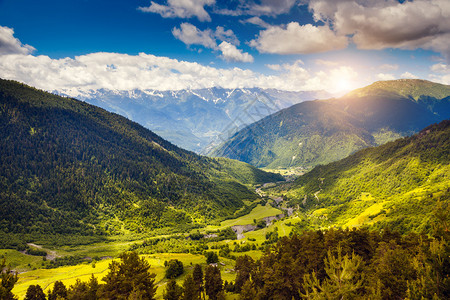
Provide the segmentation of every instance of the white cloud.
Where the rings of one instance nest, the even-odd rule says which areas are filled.
[[[250,54],[246,53],[243,53],[242,50],[238,49],[233,45],[225,41],[224,41],[218,46],[221,52],[222,52],[221,57],[227,61],[251,62],[253,62],[254,58]]]
[[[177,90],[190,88],[194,89],[215,87],[232,88],[250,88],[254,87],[278,89],[292,91],[326,90],[332,92],[339,90],[343,86],[353,86],[350,82],[358,82],[358,74],[350,67],[344,66],[325,71],[315,72],[308,69],[302,60],[298,60],[291,64],[284,64],[273,68],[278,70],[278,75],[266,75],[247,69],[234,68],[224,69],[205,66],[198,63],[182,61],[143,53],[132,55],[100,52],[68,58],[54,59],[44,55],[36,56],[28,54],[18,54],[0,55],[0,78],[16,80],[44,90],[52,91],[57,90],[75,97],[96,89],[127,90],[137,89],[144,90]],[[243,53],[230,43],[225,41],[221,43],[224,58],[246,61],[251,61],[249,54]]]
[[[449,59],[450,53],[450,2],[446,0],[419,0],[399,2],[395,0],[375,1],[377,0],[364,1],[342,0],[309,0],[309,9],[313,12],[315,19],[329,23],[339,35],[350,35],[357,46],[362,49],[380,49],[389,48],[412,49],[422,48],[439,52]]]
[[[182,23],[179,28],[173,28],[172,33],[176,38],[180,40],[187,45],[191,45],[195,44],[204,46],[208,48],[216,48],[217,45],[213,36],[213,32],[209,29],[202,31],[195,26],[191,24],[187,23]]]
[[[329,67],[335,67],[339,65],[340,63],[338,62],[325,60],[321,59],[318,59],[314,61],[317,65],[321,65]]]
[[[254,87],[279,89],[291,91],[326,90],[332,92],[337,91],[336,82],[345,78],[356,81],[358,77],[354,75],[355,71],[348,67],[341,67],[326,71],[316,72],[307,69],[301,61],[290,64],[283,64],[280,68],[278,75],[266,75],[246,69],[235,68],[223,69],[210,66],[142,53],[138,55],[132,55],[113,53],[93,53],[72,58],[52,59],[47,56],[19,55],[0,55],[0,77],[20,81],[42,89],[51,91],[55,90],[62,91],[74,97],[89,91],[103,88],[115,90],[130,90],[134,89],[149,90],[177,90],[189,88],[193,89],[214,87],[235,88],[250,88]],[[229,56],[235,55],[242,60],[249,60],[245,53],[231,54],[225,53]]]
[[[23,45],[18,39],[14,37],[14,31],[12,28],[0,26],[0,55],[11,54],[29,54],[36,49],[31,46],[27,45]]]
[[[259,17],[254,16],[254,17],[249,18],[245,20],[243,20],[239,21],[243,24],[251,24],[259,26],[264,28],[268,28],[272,26],[266,22]]]
[[[399,78],[414,79],[418,79],[419,77],[409,72],[405,72],[399,76],[401,77]]]
[[[379,73],[376,75],[377,79],[385,81],[386,80],[395,80],[396,78],[393,74]]]
[[[246,53],[239,49],[237,49],[235,45],[239,45],[239,41],[232,30],[226,30],[220,26],[217,27],[215,32],[209,29],[202,31],[192,24],[186,23],[182,23],[179,28],[173,28],[172,32],[175,37],[183,42],[187,45],[200,45],[221,52],[220,58],[227,61],[248,62],[253,62],[254,58],[250,54]],[[218,39],[221,43],[217,46],[216,39]]]
[[[442,63],[431,65],[430,70],[433,72],[438,74],[431,74],[430,76],[430,80],[444,84],[446,84],[450,85],[450,65]]]
[[[260,32],[258,37],[250,42],[251,46],[256,48],[261,52],[283,54],[306,54],[323,52],[340,49],[347,47],[347,37],[343,36],[338,36],[327,26],[314,26],[310,24],[302,25],[296,22],[291,22],[285,28],[279,27],[271,27],[266,30]]]
[[[432,72],[439,73],[443,74],[450,73],[450,66],[446,64],[442,63],[438,63],[431,66],[430,69]]]
[[[205,6],[210,6],[215,4],[215,0],[168,0],[166,5],[159,4],[153,1],[151,1],[150,7],[138,7],[138,9],[144,12],[158,13],[165,18],[188,18],[197,17],[201,21],[211,21],[210,15],[208,13],[205,9]]]
[[[260,16],[264,15],[269,16],[276,16],[282,14],[287,13],[291,10],[293,6],[300,2],[299,0],[261,0],[257,1],[253,0],[238,0],[239,3],[235,9],[230,9],[226,8],[220,9],[216,9],[215,13],[233,16],[240,16],[245,15]]]
[[[239,45],[240,43],[233,31],[231,29],[225,30],[224,27],[218,26],[217,27],[215,33],[214,32],[215,37],[221,41],[226,41],[230,43],[235,45]]]
[[[282,67],[278,64],[266,64],[266,68],[267,67],[272,70],[276,71],[280,71]]]
[[[379,67],[380,70],[389,71],[396,70],[400,67],[396,64],[384,64]]]

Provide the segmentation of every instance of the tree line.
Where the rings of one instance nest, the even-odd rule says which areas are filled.
[[[215,262],[219,261],[212,251],[204,253],[210,264],[204,269],[199,265],[195,265],[192,273],[187,274],[181,286],[174,279],[185,271],[180,261],[168,261],[166,275],[169,280],[163,290],[163,298],[168,300],[195,299],[224,299],[226,293],[235,293],[242,300],[257,299],[261,300],[280,299],[447,299],[450,294],[450,255],[448,223],[442,223],[441,230],[436,230],[436,236],[430,236],[412,233],[405,235],[385,229],[381,231],[372,231],[365,228],[349,230],[331,229],[324,231],[308,231],[279,239],[277,243],[267,249],[260,259],[256,260],[247,255],[237,257],[235,265],[236,278],[234,282],[224,282],[221,277],[220,268]],[[155,276],[148,271],[150,267],[147,261],[134,252],[127,252],[120,256],[121,262],[115,261],[110,264],[108,273],[100,284],[94,276],[87,282],[78,281],[67,288],[60,282],[55,284],[48,294],[44,294],[39,286],[30,286],[25,299],[127,299],[154,299],[156,291]],[[18,276],[6,269],[2,274],[0,294],[2,299],[15,299],[11,291]]]

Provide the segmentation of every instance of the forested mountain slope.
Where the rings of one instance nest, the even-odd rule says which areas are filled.
[[[203,222],[231,214],[243,205],[243,200],[251,200],[258,197],[243,184],[281,180],[280,176],[264,172],[242,163],[203,157],[177,147],[141,126],[120,116],[80,101],[47,93],[13,81],[0,80],[0,229],[6,232],[29,233],[70,233],[93,234],[117,233],[122,230],[141,231],[157,227],[190,224],[195,220]]]
[[[450,86],[422,80],[401,80],[377,82],[367,87],[356,90],[338,99],[302,102],[271,115],[239,131],[213,152],[213,155],[227,157],[247,162],[257,167],[282,168],[299,166],[307,168],[341,159],[362,148],[376,146],[403,136],[410,135],[431,124],[450,118]]]
[[[374,224],[381,227],[385,226],[402,232],[411,231],[428,231],[431,225],[430,220],[436,217],[438,202],[448,205],[450,198],[450,120],[445,120],[438,124],[427,127],[414,136],[400,139],[375,148],[367,148],[339,161],[323,166],[318,166],[296,180],[287,193],[292,205],[298,205],[306,209],[317,210],[315,215],[325,217],[326,223],[351,226],[365,224]]]

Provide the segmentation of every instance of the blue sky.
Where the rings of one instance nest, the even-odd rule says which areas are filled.
[[[415,0],[411,1],[379,0],[352,1],[348,0],[262,0],[255,1],[191,0],[139,0],[117,1],[93,0],[39,0],[0,0],[0,77],[18,80],[46,90],[63,90],[76,95],[84,91],[101,88],[120,89],[157,89],[161,90],[221,86],[229,88],[254,86],[292,90],[309,90],[322,89],[337,93],[365,85],[377,80],[404,78],[421,78],[450,84],[450,0]]]

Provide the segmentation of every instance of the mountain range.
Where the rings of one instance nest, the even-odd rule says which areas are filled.
[[[264,167],[272,169],[295,167],[310,168],[319,164],[324,164],[341,159],[362,148],[377,146],[404,136],[410,135],[431,124],[450,118],[450,86],[423,80],[402,79],[400,80],[375,82],[371,85],[351,92],[341,97],[324,100],[306,101],[292,106],[270,115],[238,131],[221,145],[212,151],[212,155],[231,158],[246,162],[258,167]]]
[[[151,90],[142,90],[120,91],[102,89],[85,92],[77,92],[76,98],[126,117],[138,123],[151,130],[165,139],[185,149],[206,154],[213,148],[227,139],[238,130],[284,108],[306,100],[321,99],[331,95],[324,91],[300,92],[292,92],[273,89],[250,88],[234,89],[227,89],[216,87],[206,89],[165,91]],[[53,92],[62,95],[73,95],[74,91],[62,91]]]
[[[245,207],[244,201],[258,199],[257,195],[245,185],[282,180],[282,176],[264,172],[245,163],[224,159],[207,158],[177,147],[144,127],[123,117],[81,101],[44,92],[17,82],[0,80],[0,195],[0,227],[2,232],[24,233],[97,234],[116,234],[122,232],[136,232],[170,226],[193,226],[233,214],[236,210]]]

